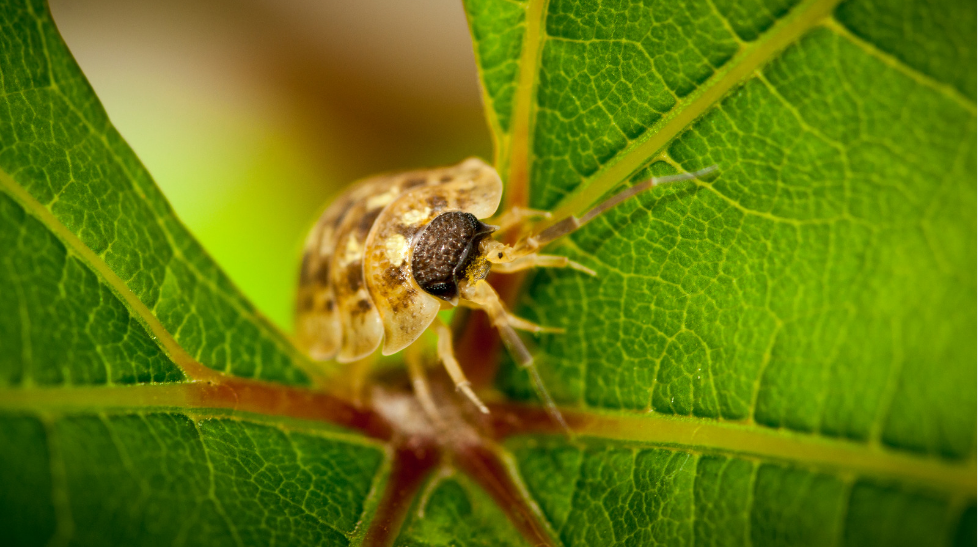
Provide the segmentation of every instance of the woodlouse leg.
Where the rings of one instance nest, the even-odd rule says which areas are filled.
[[[550,218],[551,212],[526,208],[519,206],[515,206],[500,215],[486,221],[487,224],[498,226],[497,232],[504,232],[522,224],[528,219],[537,217]]]
[[[452,344],[452,337],[450,329],[440,319],[436,318],[433,324],[437,337],[437,347],[438,355],[443,365],[455,384],[456,390],[461,392],[466,395],[475,406],[484,414],[488,414],[489,410],[473,391],[471,387],[471,383],[465,376],[454,355]]]
[[[560,268],[567,267],[587,274],[592,276],[596,276],[596,272],[585,266],[562,256],[535,254],[531,254],[519,258],[510,263],[497,263],[492,266],[493,271],[501,273],[512,273],[528,269],[540,267],[555,268]]]
[[[517,364],[528,371],[536,391],[545,405],[547,411],[556,422],[570,435],[570,429],[546,388],[536,368],[531,354],[516,332],[511,322],[512,315],[508,313],[501,299],[492,287],[484,280],[480,280],[474,283],[463,286],[461,292],[461,297],[483,310],[488,314],[493,325],[499,331],[501,339]]]
[[[405,359],[409,376],[415,395],[423,409],[435,425],[436,427],[441,428],[443,421],[436,405],[430,391],[426,375],[424,371],[423,358],[421,351],[421,344],[415,343],[409,346],[405,351]]]
[[[537,324],[522,318],[504,310],[501,317],[500,321],[505,323],[514,329],[537,333],[548,333],[563,334],[565,329],[557,327],[548,327]],[[465,299],[459,301],[459,306],[467,307],[486,311],[485,306],[466,301]]]
[[[363,396],[369,374],[375,360],[374,356],[369,356],[350,363],[348,371],[349,386],[353,396],[353,401],[356,406],[363,406]]]
[[[508,325],[515,329],[536,333],[548,333],[561,334],[565,333],[565,329],[557,327],[550,327],[539,325],[517,316],[506,311],[505,320]]]

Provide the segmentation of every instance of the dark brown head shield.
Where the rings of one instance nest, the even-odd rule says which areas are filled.
[[[414,246],[412,261],[412,271],[415,279],[421,288],[429,294],[445,300],[451,300],[458,295],[458,283],[478,254],[478,244],[493,232],[494,228],[481,222],[473,215],[466,212],[454,211],[441,214],[430,222],[419,237]]]

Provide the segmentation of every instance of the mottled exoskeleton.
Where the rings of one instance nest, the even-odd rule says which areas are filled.
[[[305,244],[299,284],[296,323],[298,344],[317,360],[335,359],[343,364],[365,358],[381,346],[383,355],[393,354],[415,342],[426,329],[433,328],[438,336],[438,355],[458,388],[483,412],[489,412],[470,387],[453,354],[449,328],[436,318],[439,310],[460,305],[485,310],[516,361],[530,372],[536,388],[555,420],[564,423],[535,370],[532,357],[514,329],[536,331],[547,330],[510,314],[495,291],[485,280],[490,271],[513,272],[534,267],[571,267],[592,275],[593,271],[564,257],[538,254],[539,248],[575,230],[598,215],[630,197],[665,181],[691,178],[699,173],[648,180],[612,197],[580,217],[568,217],[509,246],[491,236],[520,226],[526,219],[548,213],[517,208],[495,217],[493,225],[480,221],[496,213],[504,189],[495,169],[475,157],[454,166],[379,176],[360,181],[328,207],[309,234]],[[408,367],[424,407],[435,412],[418,367]]]

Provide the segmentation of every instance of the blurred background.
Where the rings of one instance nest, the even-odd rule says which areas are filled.
[[[292,330],[292,302],[302,240],[321,209],[351,181],[380,172],[453,163],[473,154],[492,160],[489,133],[484,120],[472,48],[461,0],[177,0],[149,2],[118,0],[49,0],[53,16],[63,36],[117,128],[144,163],[185,224],[257,307],[288,332]]]

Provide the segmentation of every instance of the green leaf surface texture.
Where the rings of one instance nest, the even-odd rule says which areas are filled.
[[[218,418],[197,418],[175,412],[111,414],[100,413],[49,417],[0,414],[0,438],[6,446],[19,446],[17,451],[4,450],[0,456],[0,479],[4,485],[2,523],[4,531],[14,530],[14,545],[65,543],[80,545],[348,545],[375,477],[380,473],[385,457],[382,448],[323,436],[284,431],[276,427]],[[44,492],[33,490],[39,485],[48,487]]]
[[[399,547],[427,547],[473,545],[484,546],[531,546],[506,520],[505,516],[496,506],[494,501],[476,485],[461,476],[444,477],[435,475],[412,506],[408,518],[395,544]]]
[[[487,445],[507,480],[487,482],[463,448],[426,461],[423,446],[406,445],[427,466],[412,487],[399,486],[397,468],[408,426],[391,432],[325,397],[308,360],[249,303],[179,221],[148,173],[111,124],[40,0],[18,0],[0,5],[0,528],[4,545],[703,545],[957,546],[975,544],[976,358],[976,10],[974,2],[907,0],[464,0],[498,167],[511,204],[579,215],[604,196],[650,177],[717,166],[715,173],[650,191],[621,205],[550,248],[597,271],[596,279],[571,270],[544,270],[528,276],[513,306],[519,315],[566,332],[533,337],[539,373],[574,429],[570,437],[545,428],[501,434]],[[529,410],[540,410],[527,374],[502,355],[494,393]]]

